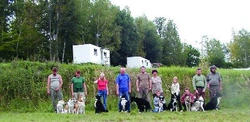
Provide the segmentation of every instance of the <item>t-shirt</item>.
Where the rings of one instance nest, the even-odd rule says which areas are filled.
[[[207,85],[206,79],[204,75],[195,75],[192,80],[192,82],[194,90],[196,90],[196,87],[204,87],[205,90]]]
[[[137,75],[137,79],[139,82],[138,81],[139,85],[138,84],[139,87],[140,88],[149,88],[150,75],[149,74],[145,72],[146,73],[141,73]]]
[[[220,81],[221,81],[221,77],[219,73],[214,73],[216,74],[212,73],[209,73],[207,76],[207,81],[210,85],[214,86],[218,86]]]
[[[72,85],[73,83],[73,92],[84,92],[84,90],[83,86],[84,82],[85,82],[84,77],[73,77],[71,80]]]
[[[51,74],[50,76],[49,74],[50,83],[50,87],[51,89],[55,89],[59,87],[60,85],[60,77],[62,77],[58,74],[55,75]]]
[[[180,90],[180,86],[178,82],[176,83],[172,83],[171,88],[171,94],[177,93],[175,94],[178,95],[179,95]]]
[[[157,77],[153,77],[151,78],[152,84],[152,93],[154,94],[158,91],[162,93],[163,92],[162,87],[162,81],[160,77],[158,75]]]
[[[116,79],[116,84],[120,85],[119,86],[119,92],[128,92],[129,88],[129,86],[130,78],[128,74],[119,74]]]
[[[103,80],[99,79],[97,82],[98,90],[106,90],[108,82],[107,80]]]

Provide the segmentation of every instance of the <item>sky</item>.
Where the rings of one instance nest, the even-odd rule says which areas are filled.
[[[168,20],[169,19],[173,20],[176,25],[178,29],[179,35],[181,39],[181,42],[185,42],[194,46],[195,47],[199,47],[202,39],[202,36],[206,35],[210,38],[214,38],[221,41],[221,43],[229,43],[232,39],[232,30],[237,32],[243,28],[249,31],[250,29],[250,0],[110,0],[112,4],[119,6],[121,10],[126,6],[128,6],[130,10],[133,17],[137,17],[141,16],[145,14],[149,20],[153,20],[157,17],[164,17]]]

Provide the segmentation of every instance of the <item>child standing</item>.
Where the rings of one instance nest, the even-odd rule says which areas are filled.
[[[101,73],[99,79],[93,82],[97,84],[98,90],[98,94],[97,92],[98,96],[99,96],[103,97],[103,101],[104,109],[107,110],[107,102],[108,88],[108,82],[105,77],[105,74],[103,73]]]
[[[182,107],[180,99],[180,86],[178,82],[178,78],[175,76],[173,79],[171,87],[171,101],[170,101],[169,108],[173,108],[171,107],[170,106],[172,106],[172,104],[170,104],[174,101],[173,100],[172,98],[176,98],[178,103],[178,105],[180,109],[179,109],[182,113]]]

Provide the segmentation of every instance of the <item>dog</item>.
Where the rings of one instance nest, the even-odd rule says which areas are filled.
[[[210,100],[204,107],[205,110],[218,110],[218,107],[220,103],[220,100],[222,96],[218,91]]]
[[[164,96],[160,95],[162,96],[159,96],[159,111],[158,112],[162,111],[167,110],[166,102]]]
[[[95,114],[103,112],[108,112],[107,109],[106,111],[102,103],[100,98],[102,97],[98,95],[96,95],[95,103],[94,104],[95,110]]]
[[[172,95],[171,98],[171,100],[169,104],[168,105],[168,109],[171,111],[177,111],[178,109],[177,100],[177,96],[176,95]]]
[[[151,110],[152,109],[148,101],[142,98],[138,98],[133,96],[132,98],[131,96],[131,102],[135,102],[137,105],[139,112],[147,112]]]
[[[195,101],[191,107],[191,111],[201,111],[205,112],[203,105],[204,105],[204,98],[200,95],[199,94],[198,99],[195,100]]]
[[[187,95],[184,100],[184,101],[186,108],[187,111],[191,111],[191,97]]]
[[[75,98],[73,98],[69,99],[69,101],[67,103],[66,107],[67,113],[75,114],[76,113],[75,104],[77,102]]]
[[[59,114],[60,113],[64,113],[64,107],[65,103],[64,100],[59,100],[57,104],[57,113]]]
[[[85,102],[82,96],[80,96],[76,104],[75,103],[76,114],[85,114]]]
[[[128,102],[125,97],[126,96],[123,96],[119,99],[121,99],[121,103],[122,109],[121,111],[126,112],[127,110],[126,111],[127,102]]]

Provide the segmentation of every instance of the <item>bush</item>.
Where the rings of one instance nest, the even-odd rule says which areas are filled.
[[[63,80],[63,89],[64,99],[67,100],[71,97],[70,92],[70,81],[73,76],[76,70],[81,70],[82,74],[85,78],[88,91],[87,99],[86,103],[87,107],[86,109],[93,109],[94,97],[97,92],[97,86],[92,82],[97,79],[100,73],[100,72],[104,72],[106,77],[109,82],[109,87],[108,108],[111,110],[117,110],[117,101],[118,99],[116,95],[115,82],[116,77],[119,72],[119,67],[107,67],[99,65],[87,64],[62,64],[53,62],[39,63],[41,62],[18,61],[13,61],[9,63],[0,63],[0,105],[1,109],[7,110],[20,109],[26,109],[26,111],[32,111],[38,109],[42,109],[44,112],[51,108],[51,101],[46,93],[46,89],[47,77],[51,74],[51,70],[54,66],[58,67],[58,73],[62,76]],[[216,70],[222,75],[223,81],[223,92],[222,107],[232,107],[236,105],[246,106],[248,103],[243,101],[249,101],[249,93],[250,81],[249,79],[250,75],[249,71],[243,70],[245,71],[222,69]],[[177,75],[181,88],[181,95],[183,92],[185,87],[190,87],[188,88],[193,89],[191,84],[192,78],[195,74],[196,68],[176,67],[161,67],[157,69],[163,81],[163,87],[165,94],[166,99],[170,98],[170,90],[169,88],[172,82],[172,78]],[[139,69],[126,69],[127,73],[130,75],[132,84],[132,94],[136,94],[136,89],[135,85],[136,81],[136,77],[139,72]],[[209,72],[208,69],[203,69],[203,74],[207,74]],[[152,69],[146,69],[151,74]]]

